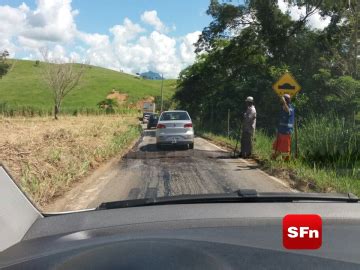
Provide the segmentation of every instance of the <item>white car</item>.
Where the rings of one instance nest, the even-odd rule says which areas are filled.
[[[194,149],[194,131],[192,121],[187,111],[175,110],[173,111],[166,111],[161,113],[157,126],[156,131],[156,144],[159,149],[164,145],[188,145],[189,149]]]

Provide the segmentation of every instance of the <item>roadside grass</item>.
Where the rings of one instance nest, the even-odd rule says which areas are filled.
[[[262,169],[272,175],[288,180],[291,186],[296,189],[307,192],[339,192],[344,193],[351,192],[360,197],[360,161],[354,165],[351,169],[344,169],[333,164],[327,167],[321,166],[314,162],[311,164],[303,159],[296,159],[292,158],[290,162],[286,162],[281,159],[273,160],[270,159],[272,148],[273,137],[270,137],[260,130],[256,132],[254,147],[254,156],[260,165]],[[228,136],[219,135],[208,132],[201,131],[197,134],[216,143],[234,149],[236,142],[236,140],[226,137]]]
[[[43,207],[53,199],[66,191],[71,185],[85,176],[91,170],[96,168],[103,162],[114,156],[122,154],[139,137],[141,130],[135,117],[114,115],[108,116],[93,116],[63,117],[57,121],[45,117],[25,118],[0,118],[0,129],[5,132],[0,133],[0,162],[6,166],[23,189],[33,200],[38,206]]]
[[[81,109],[90,111],[97,109],[97,103],[106,98],[110,91],[114,88],[118,91],[129,95],[127,102],[132,103],[149,96],[160,96],[161,80],[148,80],[140,79],[132,75],[108,69],[93,66],[89,66],[78,87],[73,90],[69,95],[65,97],[62,108],[63,112],[72,114],[75,111]],[[3,111],[16,113],[23,110],[35,113],[39,112],[45,115],[52,111],[53,107],[51,92],[47,87],[42,79],[42,70],[45,66],[41,61],[39,66],[35,66],[35,61],[20,60],[16,60],[13,68],[10,73],[3,77],[0,81],[0,94],[1,98],[0,105],[0,114],[1,112],[1,104],[3,104]],[[176,86],[176,80],[164,80],[163,94],[165,99],[172,97]]]

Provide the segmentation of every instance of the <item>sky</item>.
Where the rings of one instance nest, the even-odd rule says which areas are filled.
[[[194,45],[203,29],[210,23],[211,17],[205,14],[210,0],[183,0],[179,1],[159,0],[105,0],[99,1],[77,0],[0,0],[0,50],[8,49],[12,57],[23,59],[41,60],[42,56],[40,51],[47,47],[49,58],[55,58],[61,61],[89,62],[93,65],[119,70],[132,74],[150,70],[161,73],[168,78],[176,78],[181,70],[195,61]]]
[[[94,65],[134,74],[151,70],[163,74],[165,78],[176,78],[181,70],[195,62],[194,44],[204,28],[212,21],[206,12],[210,0],[78,0],[0,0],[0,51],[5,49],[10,52],[11,57],[22,59],[37,60],[42,60],[41,52],[47,47],[48,57],[60,61],[86,62]],[[290,7],[282,0],[278,0],[279,7],[284,12],[288,11],[294,19],[298,19],[303,11],[295,7]],[[315,15],[308,21],[314,28],[323,28],[328,22]]]

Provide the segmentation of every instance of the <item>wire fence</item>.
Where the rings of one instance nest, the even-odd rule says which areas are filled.
[[[42,108],[30,106],[23,106],[9,105],[6,103],[0,103],[0,115],[7,117],[48,117],[53,115],[54,111],[50,108]],[[75,116],[80,115],[95,115],[118,114],[138,114],[138,109],[133,109],[122,107],[117,108],[110,112],[103,109],[97,108],[90,108],[86,107],[78,108],[65,107],[61,110],[60,115],[71,115]]]

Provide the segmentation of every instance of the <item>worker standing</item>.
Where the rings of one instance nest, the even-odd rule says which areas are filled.
[[[273,144],[273,149],[274,151],[272,155],[272,159],[276,159],[280,154],[285,154],[285,159],[287,162],[290,158],[291,146],[291,135],[294,129],[295,109],[291,103],[291,99],[290,95],[286,94],[281,97],[282,109],[280,115],[280,120],[277,132],[277,137]]]
[[[250,157],[252,153],[253,147],[252,148],[253,137],[255,133],[256,123],[256,110],[254,105],[254,101],[253,97],[249,96],[245,100],[247,108],[245,113],[244,113],[242,129],[241,144],[241,150],[240,155],[242,158],[246,158]]]

